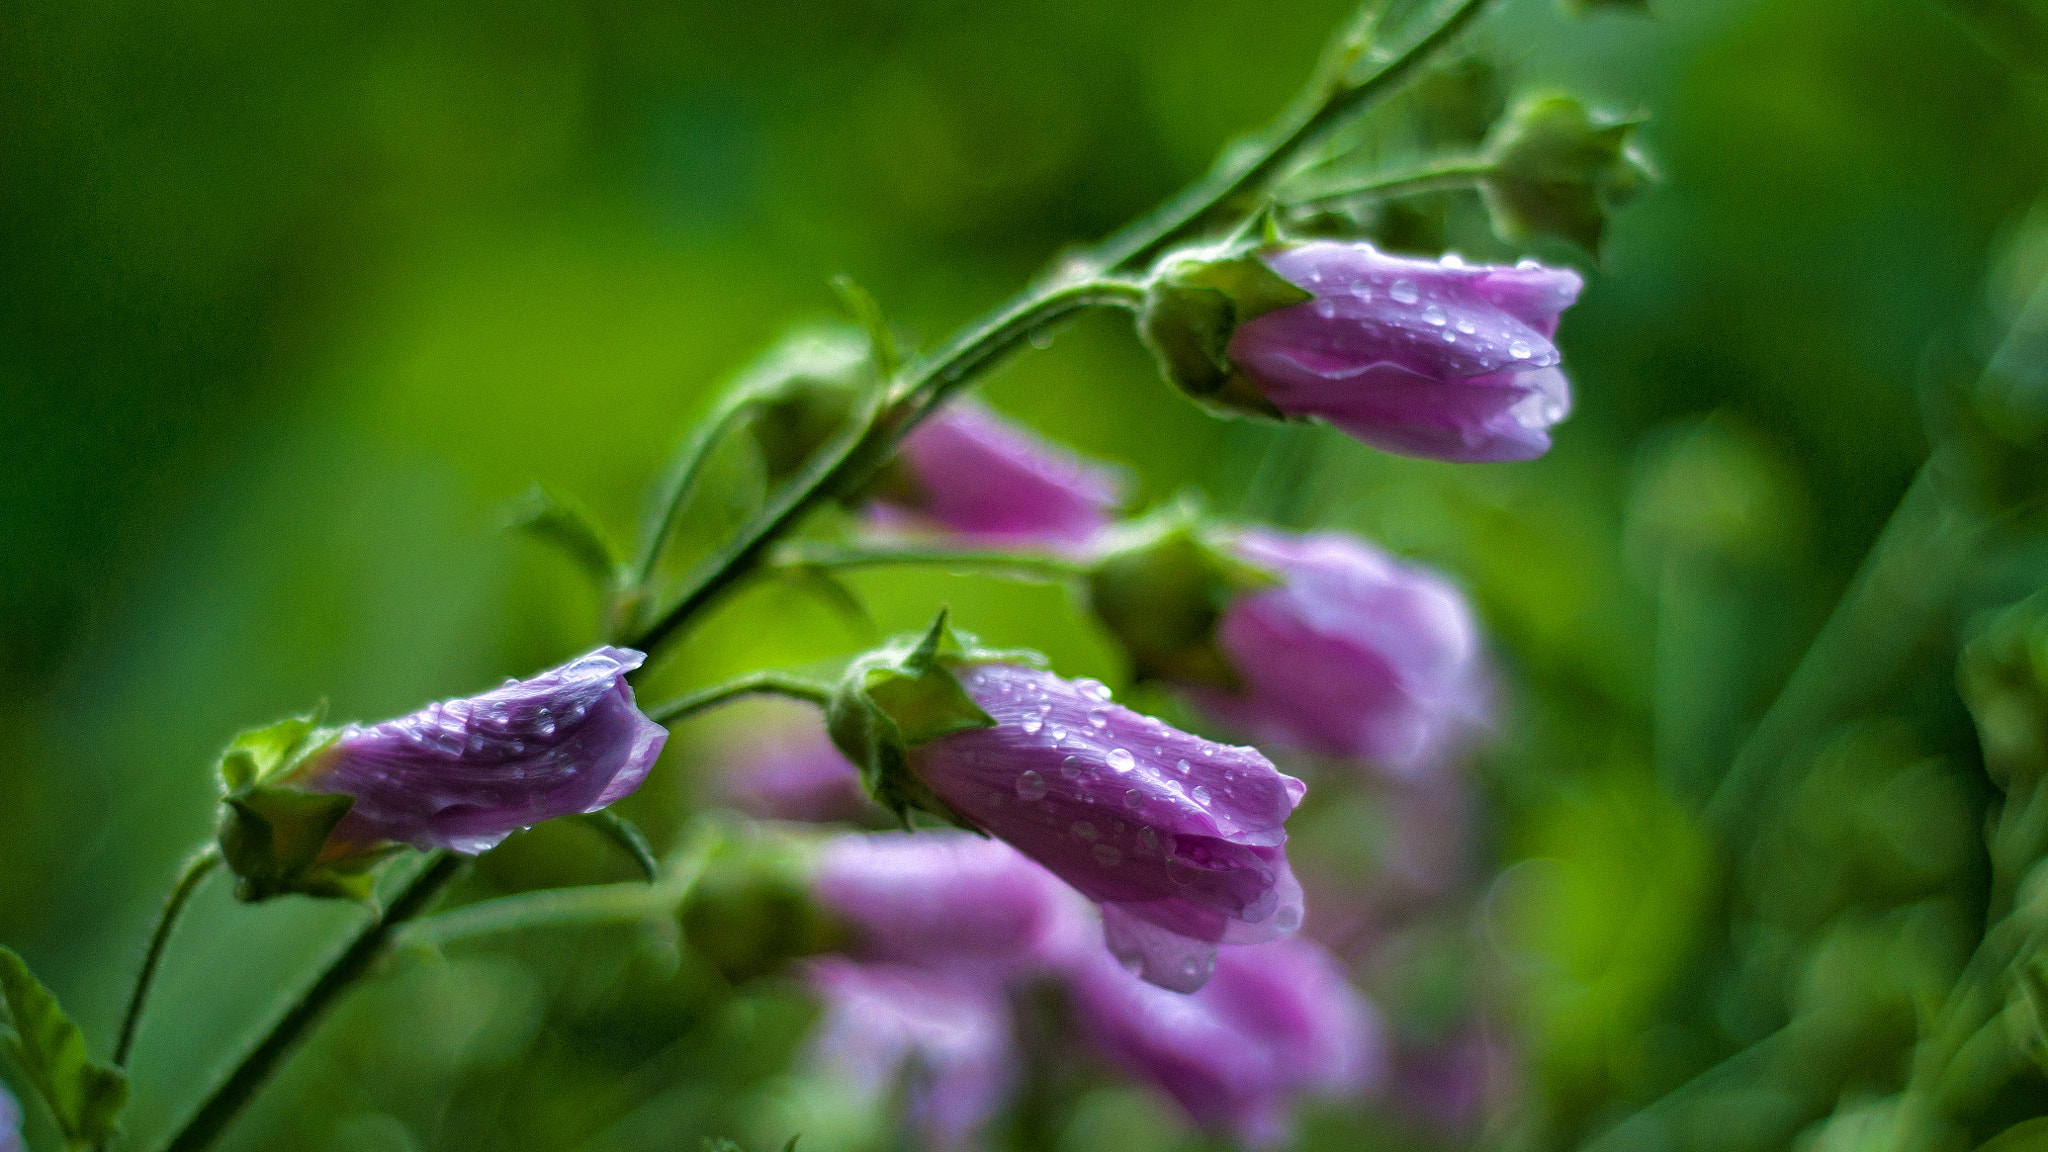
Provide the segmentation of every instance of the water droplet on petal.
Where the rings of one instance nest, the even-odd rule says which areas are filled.
[[[1188,774],[1191,770],[1189,762],[1185,759],[1181,759],[1176,762],[1175,767],[1177,771],[1184,775]]]
[[[1448,322],[1448,316],[1444,309],[1436,304],[1432,303],[1424,308],[1421,313],[1421,318],[1427,323],[1433,326],[1442,326]]]
[[[1149,826],[1141,829],[1138,835],[1138,840],[1141,847],[1147,852],[1156,854],[1160,848],[1160,842],[1157,832]]]
[[[1326,319],[1334,318],[1336,311],[1336,304],[1328,297],[1317,298],[1313,308],[1319,317]]]
[[[1126,791],[1123,798],[1125,806],[1134,811],[1138,810],[1143,805],[1144,795],[1142,791],[1134,788]]]
[[[1070,780],[1078,779],[1086,773],[1086,766],[1078,755],[1067,755],[1062,761],[1060,767],[1061,774]]]
[[[1132,770],[1135,765],[1134,756],[1126,749],[1119,747],[1111,750],[1107,755],[1107,762],[1111,768],[1120,773],[1126,773]]]
[[[1028,735],[1036,735],[1043,727],[1045,722],[1038,716],[1028,716],[1022,720],[1020,726],[1023,732]]]
[[[1108,713],[1102,709],[1095,709],[1090,711],[1087,718],[1090,725],[1098,729],[1106,727],[1108,720]]]
[[[1070,827],[1071,834],[1076,838],[1089,841],[1096,840],[1098,833],[1093,824],[1087,821],[1076,821]]]
[[[1390,287],[1388,293],[1391,298],[1400,304],[1414,304],[1419,300],[1420,294],[1415,284],[1407,279],[1396,280]]]
[[[1192,799],[1198,804],[1207,806],[1211,800],[1211,794],[1205,786],[1197,785],[1192,790],[1190,794]]]
[[[1477,333],[1477,324],[1467,317],[1461,317],[1455,321],[1454,326],[1458,332],[1469,335]]]
[[[1115,846],[1108,844],[1095,844],[1092,850],[1092,854],[1098,863],[1106,867],[1114,867],[1121,862],[1122,854]]]
[[[1519,270],[1527,271],[1541,269],[1541,263],[1532,257],[1525,257],[1517,261],[1515,268]]]
[[[1533,353],[1532,347],[1524,340],[1518,338],[1510,341],[1508,345],[1508,351],[1511,356],[1517,359],[1526,359],[1531,357]]]
[[[1019,798],[1026,801],[1040,801],[1047,795],[1047,784],[1041,775],[1035,771],[1027,770],[1019,775],[1016,782],[1015,789]]]

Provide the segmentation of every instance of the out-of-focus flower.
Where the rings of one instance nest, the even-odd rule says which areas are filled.
[[[1485,720],[1488,693],[1482,652],[1471,610],[1462,595],[1432,571],[1400,564],[1355,537],[1335,532],[1293,535],[1257,528],[1224,531],[1169,512],[1155,523],[1134,525],[1124,542],[1108,546],[1090,574],[1091,609],[1132,653],[1139,674],[1179,686],[1206,711],[1255,739],[1328,755],[1366,757],[1400,774],[1413,773],[1437,761]]]
[[[1014,1075],[1013,1039],[1008,1004],[1000,987],[964,974],[888,964],[863,964],[828,956],[809,962],[808,977],[824,1004],[824,1017],[812,1041],[811,1060],[868,1099],[887,1099],[900,1087],[907,1119],[922,1146],[935,1149],[972,1148],[976,1134],[1000,1104]]]
[[[1431,762],[1484,719],[1487,693],[1477,630],[1465,598],[1436,573],[1396,562],[1355,537],[1334,531],[1293,536],[1259,528],[1239,532],[1229,546],[1239,558],[1281,574],[1280,585],[1239,594],[1219,615],[1215,640],[1240,680],[1237,690],[1196,687],[1195,693],[1205,711],[1259,741],[1273,741],[1332,756],[1361,756],[1402,773]]]
[[[1552,338],[1561,312],[1575,300],[1583,282],[1579,274],[1526,261],[1515,266],[1468,266],[1453,257],[1432,261],[1386,255],[1368,244],[1323,241],[1261,250],[1207,249],[1167,258],[1151,282],[1143,328],[1172,381],[1190,394],[1222,407],[1259,415],[1322,418],[1365,443],[1399,454],[1462,462],[1527,460],[1549,450],[1549,429],[1570,411],[1569,388]]]
[[[849,952],[859,958],[957,970],[969,968],[999,974],[1033,971],[1069,949],[1085,918],[1085,903],[1070,887],[1006,843],[960,831],[935,831],[912,834],[844,835],[828,841],[818,852],[814,882],[818,899],[850,932]]]
[[[885,523],[914,527],[925,523],[971,539],[1000,543],[1081,544],[1106,523],[1121,500],[1124,481],[1117,469],[1087,460],[972,401],[955,401],[925,421],[900,446],[897,465],[876,490],[875,515]]]
[[[394,844],[443,847],[472,854],[488,849],[514,831],[553,817],[603,809],[637,789],[658,756],[668,733],[640,712],[625,676],[645,659],[639,652],[607,647],[526,680],[513,680],[480,695],[433,704],[415,713],[368,727],[316,728],[308,717],[242,735],[223,759],[222,774],[229,791],[221,838],[227,860],[242,878],[248,899],[290,890],[329,895],[360,894],[350,869]]]
[[[1302,920],[1301,890],[1287,864],[1284,823],[1306,790],[1302,782],[1282,774],[1256,749],[1215,744],[1114,704],[1105,685],[1074,680],[962,648],[940,622],[913,650],[886,649],[854,664],[831,704],[832,732],[841,749],[865,765],[870,792],[895,812],[918,807],[1005,840],[1104,907],[1105,937],[1111,949],[1162,986],[1190,992],[1206,981],[1218,943],[1253,943],[1292,933]]]
[[[1430,1043],[1396,1042],[1391,1056],[1387,1096],[1406,1117],[1452,1137],[1468,1134],[1482,1125],[1490,1107],[1503,1097],[1513,1076],[1511,1050],[1505,1041],[1476,1027],[1464,1027]]]
[[[817,823],[860,823],[878,812],[861,787],[858,771],[832,743],[811,706],[787,701],[763,700],[746,709],[745,722],[719,750],[720,769],[714,785],[718,800],[754,817]]]
[[[0,1085],[0,1152],[23,1152],[24,1148],[19,1129],[22,1117],[18,1104],[6,1089],[4,1085]]]
[[[1350,984],[1338,962],[1316,944],[1297,938],[1223,951],[1209,983],[1193,995],[1177,995],[1149,986],[1101,959],[1080,964],[1074,975],[1076,1011],[1081,1028],[1116,1062],[1167,1092],[1200,1124],[1232,1130],[1251,1143],[1274,1143],[1286,1139],[1290,1106],[1304,1095],[1342,1096],[1366,1091],[1381,1080],[1385,1061],[1380,1022],[1370,1003]]]

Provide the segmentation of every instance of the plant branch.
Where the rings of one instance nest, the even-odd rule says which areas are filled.
[[[669,725],[695,714],[748,695],[774,694],[822,705],[830,698],[830,689],[813,681],[775,671],[763,671],[750,674],[682,696],[646,710],[646,714],[657,723]]]
[[[419,915],[457,877],[466,860],[442,849],[429,855],[428,861],[403,888],[384,914],[365,926],[314,983],[165,1146],[163,1152],[201,1152],[211,1146],[294,1045],[377,958],[399,926]]]
[[[1434,164],[1408,173],[1378,174],[1307,190],[1287,198],[1288,206],[1308,206],[1357,199],[1387,200],[1426,192],[1472,188],[1494,171],[1494,165],[1476,157]]]
[[[792,545],[776,551],[770,562],[773,568],[801,570],[816,569],[839,571],[871,567],[898,566],[924,566],[1012,575],[1043,580],[1061,580],[1085,577],[1090,567],[1080,560],[1051,554],[993,550],[956,550],[937,547],[875,545],[837,546]]]

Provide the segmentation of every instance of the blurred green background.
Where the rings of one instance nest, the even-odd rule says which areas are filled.
[[[1294,92],[1350,1],[558,0],[301,5],[76,0],[0,7],[0,939],[20,949],[103,1045],[174,861],[211,828],[211,759],[230,733],[328,698],[335,717],[375,719],[552,663],[595,641],[597,603],[564,561],[501,530],[504,505],[536,478],[578,495],[624,540],[651,476],[721,381],[794,319],[830,311],[827,276],[848,271],[927,342],[1003,298],[1064,245],[1098,238],[1202,171],[1223,142],[1266,121]],[[1374,137],[1387,156],[1468,135],[1511,93],[1553,87],[1649,120],[1637,136],[1664,179],[1615,220],[1601,264],[1560,248],[1590,279],[1560,335],[1578,406],[1542,462],[1467,468],[1385,458],[1333,435],[1213,421],[1162,384],[1121,321],[1087,320],[988,380],[995,405],[1140,477],[1139,505],[1193,485],[1221,510],[1354,529],[1451,572],[1479,603],[1499,651],[1506,715],[1484,779],[1482,868],[1434,954],[1522,1055],[1494,1115],[1456,1141],[1571,1148],[1809,1010],[1850,1019],[1813,1085],[1776,1072],[1631,1138],[1638,1147],[1778,1147],[1841,1105],[1896,1090],[1919,1004],[1946,988],[1983,915],[1985,783],[1953,681],[1955,642],[1970,614],[2033,590],[2039,549],[1979,566],[1898,668],[1810,733],[1799,788],[1741,815],[1754,834],[1730,857],[1698,819],[1702,801],[1801,656],[1929,449],[1921,396],[1938,351],[1980,362],[2041,258],[2026,219],[2048,184],[2048,100],[2038,79],[1926,0],[1653,0],[1655,19],[1506,0],[1466,44],[1485,65],[1381,113]],[[778,984],[729,993],[690,959],[599,932],[394,962],[341,1009],[230,1136],[236,1149],[694,1148],[703,1135],[848,1147],[782,1074],[811,1010]],[[213,887],[180,937],[137,1054],[133,1147],[160,1139],[354,914],[292,901],[240,909]],[[1055,589],[900,572],[860,578],[884,631],[920,624],[941,599],[988,640],[1042,647],[1064,673],[1120,680],[1116,657]],[[869,637],[801,593],[768,589],[740,600],[676,654],[652,692],[847,652]],[[1187,1147],[1201,1140],[1149,1096],[1111,1089],[1017,1141],[1066,1149]],[[575,829],[540,829],[485,863],[482,888],[624,876]],[[1439,195],[1387,215],[1382,234],[1510,260],[1469,196]],[[630,811],[665,845],[687,815],[705,744],[687,727]],[[1332,1113],[1303,1130],[1320,1147],[1443,1139]]]

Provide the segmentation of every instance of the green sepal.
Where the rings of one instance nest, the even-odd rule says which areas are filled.
[[[1167,256],[1147,284],[1145,305],[1139,325],[1142,338],[1155,355],[1167,380],[1186,394],[1216,409],[1279,419],[1282,414],[1228,357],[1228,346],[1237,326],[1273,311],[1312,300],[1313,294],[1277,275],[1261,258],[1277,246],[1236,240],[1220,245]],[[1278,233],[1268,226],[1265,231],[1276,238]]]
[[[849,312],[868,334],[871,354],[875,363],[884,379],[893,378],[902,361],[900,348],[878,301],[849,275],[842,273],[831,278],[831,286]]]
[[[243,901],[254,902],[289,893],[321,898],[367,900],[374,884],[373,867],[400,847],[396,845],[346,846],[337,851],[329,843],[332,831],[353,806],[352,795],[302,792],[292,788],[258,785],[237,790],[224,799],[218,836],[224,860],[239,878],[235,893]]]
[[[1993,783],[2006,792],[2024,794],[2048,773],[2048,592],[2042,592],[1996,614],[1965,647],[1958,662],[1958,687],[1977,727],[1985,768]]]
[[[749,408],[748,432],[759,455],[765,479],[772,489],[800,472],[813,454],[840,434],[853,416],[865,392],[873,386],[875,372],[869,342],[845,324],[810,324],[794,329],[742,375],[735,398]]]
[[[50,1109],[71,1150],[77,1152],[114,1137],[119,1132],[118,1119],[128,1099],[128,1083],[123,1071],[91,1061],[83,1034],[17,953],[0,945],[0,990],[13,1031],[4,1037],[7,1049]]]
[[[1655,172],[1628,140],[1640,119],[1618,120],[1593,116],[1579,100],[1562,94],[1522,100],[1495,130],[1485,148],[1488,171],[1480,178],[1480,189],[1497,233],[1510,242],[1524,243],[1539,236],[1559,236],[1597,256],[1609,216],[1655,180]]]
[[[1233,556],[1224,545],[1222,529],[1205,520],[1193,502],[1182,501],[1120,528],[1089,572],[1085,586],[1089,609],[1131,657],[1134,678],[1209,684],[1225,688],[1238,687],[1238,676],[1215,641],[1215,627],[1222,613],[1239,595],[1276,584],[1276,575]]]
[[[222,753],[216,769],[226,792],[232,793],[260,783],[286,778],[310,757],[330,745],[339,735],[340,729],[320,727],[327,706],[324,700],[307,713],[238,733]]]
[[[536,482],[514,505],[508,514],[507,527],[527,533],[553,546],[574,562],[597,587],[608,590],[624,585],[624,567],[617,551],[585,507],[579,502]]]
[[[954,671],[964,665],[991,662],[1043,665],[1043,657],[1034,652],[988,649],[949,628],[947,611],[942,609],[930,629],[915,639],[900,639],[854,661],[836,687],[826,709],[827,729],[839,749],[861,769],[863,782],[870,796],[908,828],[912,811],[923,811],[964,828],[975,827],[933,792],[910,767],[909,752],[918,746],[965,730],[992,727],[997,723],[968,695]]]

